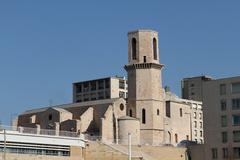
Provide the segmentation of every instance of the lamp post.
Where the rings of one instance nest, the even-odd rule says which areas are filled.
[[[4,147],[3,160],[6,160],[6,129],[2,130],[4,131]]]
[[[131,147],[131,133],[128,133],[128,160],[131,160],[132,155],[130,154],[132,154]]]

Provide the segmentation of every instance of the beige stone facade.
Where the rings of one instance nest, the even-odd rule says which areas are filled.
[[[177,146],[182,140],[196,141],[203,144],[202,103],[197,101],[182,99],[169,92],[165,92],[162,86],[162,75],[161,73],[163,66],[160,61],[158,42],[158,32],[150,30],[140,30],[128,33],[128,54],[129,60],[125,68],[128,74],[128,80],[117,78],[105,78],[101,79],[75,83],[73,85],[73,103],[37,109],[25,112],[17,117],[18,126],[22,126],[29,127],[54,130],[56,134],[60,134],[64,131],[70,131],[74,133],[82,133],[90,140],[100,140],[105,144],[127,144],[128,133],[131,133],[133,145],[140,145],[150,152],[152,148],[152,153],[157,155],[158,149],[165,145]],[[186,155],[182,155],[183,148],[178,155],[178,159],[182,159]],[[120,92],[124,92],[125,98],[120,98]],[[169,154],[173,147],[170,147]],[[158,146],[156,149],[152,146]],[[126,99],[128,92],[128,98]]]

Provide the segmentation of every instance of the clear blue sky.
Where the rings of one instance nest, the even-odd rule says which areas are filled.
[[[9,0],[0,2],[0,110],[0,118],[4,124],[8,124],[12,116],[25,110],[49,105],[49,99],[54,104],[71,103],[72,82],[114,75],[126,75],[123,67],[127,62],[127,31],[143,28],[155,29],[159,32],[161,56],[161,63],[165,64],[163,75],[164,85],[169,85],[173,91],[180,95],[180,80],[185,77],[207,74],[217,78],[239,75],[240,43],[240,0],[234,0],[229,1],[223,0],[204,0],[200,1],[190,0],[170,0],[166,1],[160,0],[120,0],[116,1],[110,0],[90,0],[84,1],[74,0],[68,1],[64,0],[43,0],[39,1],[25,0]]]

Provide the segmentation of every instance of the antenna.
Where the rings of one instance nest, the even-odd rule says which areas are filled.
[[[53,102],[51,98],[49,101],[49,107],[52,107]]]

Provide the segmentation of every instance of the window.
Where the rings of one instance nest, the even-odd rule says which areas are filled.
[[[136,60],[136,55],[137,49],[136,51],[137,47],[136,49],[136,43],[137,43],[135,38],[132,38],[132,59],[135,60]]]
[[[232,108],[233,110],[237,110],[240,109],[240,98],[235,98],[237,99],[232,99]]]
[[[121,89],[125,89],[125,84],[123,80],[119,80],[119,88]]]
[[[221,100],[220,104],[221,102],[221,109],[222,111],[226,111],[227,105],[227,104],[226,100]]]
[[[157,115],[160,115],[160,112],[158,108],[157,111]]]
[[[202,117],[202,113],[199,113],[199,118],[201,121]]]
[[[232,93],[240,93],[240,82],[236,83],[234,83],[231,85]]]
[[[110,79],[106,79],[105,82],[105,88],[109,88],[110,86]]]
[[[124,105],[122,104],[120,104],[120,110],[123,111],[124,109]]]
[[[200,139],[200,144],[203,144],[203,139]]]
[[[195,142],[198,143],[198,141],[199,140],[195,139]]]
[[[92,81],[94,82],[90,82],[91,87],[91,91],[95,91],[96,89],[96,81]]]
[[[175,134],[175,143],[178,143],[178,136],[179,135]]]
[[[240,147],[234,147],[233,152],[235,153],[233,154],[235,159],[239,159],[240,157]]]
[[[197,136],[197,130],[194,130],[194,136],[198,137]]]
[[[186,140],[189,140],[189,135],[186,135]]]
[[[203,128],[203,124],[204,123],[200,122],[200,128]]]
[[[212,159],[217,159],[218,157],[218,155],[217,148],[213,148],[211,149],[212,153]]]
[[[132,109],[130,109],[129,112],[129,116],[132,117]]]
[[[233,115],[232,118],[232,125],[235,126],[240,126],[240,115]]]
[[[104,89],[104,80],[99,80],[98,83],[98,89]]]
[[[91,96],[91,100],[96,100],[97,98],[97,97],[96,93],[92,93]]]
[[[98,99],[104,99],[104,92],[98,92]]]
[[[220,95],[225,95],[226,93],[226,84],[220,84]]]
[[[194,83],[191,83],[191,87],[194,87],[195,86]]]
[[[193,116],[196,120],[197,116],[196,112],[194,112]]]
[[[233,131],[233,141],[236,142],[240,142],[240,130],[238,131]]]
[[[166,101],[166,117],[169,117],[170,119],[171,115],[170,104],[170,101]]]
[[[81,93],[82,92],[82,88],[81,84],[77,84],[76,87],[76,91],[77,93]]]
[[[105,95],[106,99],[109,99],[110,97],[110,91],[105,91]]]
[[[157,43],[156,38],[153,38],[153,48],[154,60],[157,60]]]
[[[194,121],[194,127],[197,128],[197,121]]]
[[[227,116],[225,115],[223,116],[221,116],[221,125],[222,127],[226,127],[227,125]]]
[[[48,117],[49,121],[51,121],[53,117],[52,114],[51,115],[50,113]]]
[[[180,117],[182,117],[183,116],[182,109],[181,107],[180,109]]]
[[[146,113],[145,109],[142,109],[142,123],[145,124],[146,122]]]
[[[120,99],[121,98],[125,98],[125,92],[120,91],[119,94]]]
[[[203,131],[200,131],[200,137],[203,137]]]
[[[222,132],[222,141],[223,143],[227,143],[228,139],[228,137],[227,132]]]
[[[83,97],[83,101],[89,101],[89,94],[84,94]]]
[[[143,56],[144,60],[144,63],[146,63],[146,56]]]
[[[88,92],[89,90],[89,83],[87,82],[83,84],[83,90],[84,92]]]
[[[228,148],[223,148],[222,150],[224,160],[225,159],[229,158],[228,157]]]

